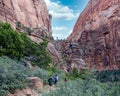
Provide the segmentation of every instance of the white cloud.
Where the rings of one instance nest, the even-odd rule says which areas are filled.
[[[53,34],[52,34],[55,40],[60,39],[64,39],[68,37],[66,36],[68,36],[66,31],[68,30],[67,27],[61,26],[60,27],[59,26],[51,28],[53,29]]]
[[[53,36],[55,40],[60,39],[66,39],[67,37],[67,35],[66,34],[58,33],[53,33]]]
[[[78,17],[79,13],[74,13],[74,11],[67,6],[62,5],[60,2],[53,2],[49,0],[45,0],[47,6],[50,14],[52,14],[53,18],[61,18],[66,20],[70,20],[74,19]]]
[[[67,27],[60,26],[62,27],[53,27],[53,29],[52,27],[53,31],[63,31],[67,30]]]
[[[73,29],[69,29],[66,27],[56,27],[52,29],[54,29],[53,32],[54,30],[53,34],[52,34],[55,40],[60,39],[65,39],[71,34],[72,30]]]

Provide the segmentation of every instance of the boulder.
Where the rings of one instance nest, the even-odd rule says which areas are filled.
[[[44,88],[43,87],[43,83],[42,79],[41,79],[37,77],[29,77],[27,78],[29,83],[31,84],[31,88],[38,89]]]

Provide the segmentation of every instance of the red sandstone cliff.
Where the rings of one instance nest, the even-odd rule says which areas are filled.
[[[120,0],[90,0],[87,6],[83,12],[80,15],[75,25],[72,33],[68,38],[69,41],[75,42],[79,44],[80,48],[83,52],[82,57],[85,61],[87,64],[87,65],[89,68],[94,67],[101,70],[106,69],[115,69],[120,68]]]
[[[52,37],[51,22],[51,15],[48,14],[47,8],[45,3],[44,0],[0,0],[0,21],[9,22],[12,26],[13,27],[18,30],[21,31],[25,31],[32,32],[30,33],[34,36],[40,37],[39,36],[43,35],[50,38]],[[33,39],[36,39],[34,38],[30,37]]]
[[[12,27],[20,32],[28,32],[29,36],[34,42],[38,43],[42,42],[42,38],[44,37],[48,39],[52,39],[52,35],[51,22],[52,16],[49,14],[45,3],[44,0],[0,0],[0,21],[7,22],[9,22],[12,26]],[[52,42],[48,44],[47,48],[54,60],[54,62],[59,63],[61,60],[60,56],[52,43]]]

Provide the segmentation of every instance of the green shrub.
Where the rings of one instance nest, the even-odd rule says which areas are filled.
[[[84,79],[88,77],[89,75],[87,70],[86,69],[82,69],[79,73],[78,71],[75,67],[72,71],[73,72],[67,73],[67,78],[72,79],[70,80],[74,80],[78,78]]]
[[[35,77],[33,76],[38,77],[42,79],[44,84],[47,84],[49,76],[49,72],[43,69],[39,68],[36,68],[32,70],[31,71],[29,75],[31,77]]]
[[[17,58],[21,58],[22,57],[24,48],[23,41],[21,38],[22,37],[18,34],[19,33],[15,31],[11,28],[10,24],[6,23],[0,23],[0,55],[5,55],[16,58],[17,56]]]
[[[44,40],[43,42],[38,45],[38,50],[36,50],[36,54],[33,60],[33,61],[37,63],[37,67],[38,66],[42,68],[49,69],[49,64],[52,63],[52,59],[50,55],[46,50],[47,44],[48,44],[47,40]]]
[[[97,72],[97,75],[96,79],[102,82],[115,82],[120,81],[120,70],[107,70],[105,71]]]
[[[4,96],[2,95],[1,94],[4,94],[8,92],[9,90],[9,92],[13,92],[15,89],[19,89],[24,88],[27,84],[26,79],[27,81],[26,77],[27,79],[27,75],[29,72],[29,70],[25,67],[23,63],[16,61],[13,60],[7,57],[3,56],[4,57],[0,57],[0,92],[0,96]]]
[[[27,32],[30,36],[33,31],[34,33],[34,30],[30,28],[25,26],[19,21],[17,23],[16,21],[16,26],[20,29],[25,30],[23,31]]]
[[[25,49],[24,50],[24,54],[22,55],[26,56],[30,56],[29,57],[35,54],[36,50],[39,50],[38,45],[31,41],[31,40],[27,35],[26,33],[21,33],[21,37],[24,42]]]
[[[118,82],[112,83],[114,82],[107,82],[106,84],[106,88],[104,92],[106,93],[104,93],[105,95],[106,96],[120,96],[120,83]]]
[[[50,74],[48,73],[50,72],[43,69],[38,68],[40,67],[33,68],[35,69],[30,69],[28,65],[26,64],[24,59],[18,60],[20,61],[16,60],[13,60],[8,57],[4,56],[3,56],[1,57],[0,58],[0,96],[4,96],[7,92],[13,92],[17,89],[21,89],[27,86],[29,86],[28,82],[27,81],[27,77],[38,77],[42,79],[43,79],[44,84],[47,84],[48,79]]]
[[[39,44],[37,44],[31,41],[31,39],[24,33],[23,33],[20,35],[15,31],[11,28],[10,24],[6,23],[0,23],[0,43],[1,41],[0,46],[0,55],[6,55],[13,58],[17,58],[20,59],[24,54],[24,58],[26,56],[31,59],[32,64],[36,65],[43,68],[49,68],[49,63],[52,63],[52,60],[49,53],[46,50],[47,44],[48,44],[47,40],[43,40],[43,42]]]
[[[112,83],[106,83],[108,84],[101,83],[95,79],[91,78],[89,78],[85,80],[81,79],[78,79],[70,81],[70,80],[66,82],[59,82],[57,85],[56,89],[52,90],[48,92],[43,92],[43,96],[119,96],[120,92],[120,84]]]
[[[35,66],[35,65],[40,67],[43,68],[49,68],[49,63],[52,63],[52,59],[50,55],[46,50],[47,44],[48,44],[47,40],[43,40],[43,42],[39,44],[37,44],[31,41],[29,37],[24,33],[22,33],[21,36],[24,41],[25,48],[24,52],[24,56],[27,56],[34,66]]]

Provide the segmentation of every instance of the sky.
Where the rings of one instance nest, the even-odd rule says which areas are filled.
[[[60,39],[58,40],[65,39],[71,34],[71,33],[78,18],[80,14],[84,9],[89,1],[90,0],[45,0],[49,14],[53,15],[52,16],[52,32],[54,33],[52,33],[55,40]]]

